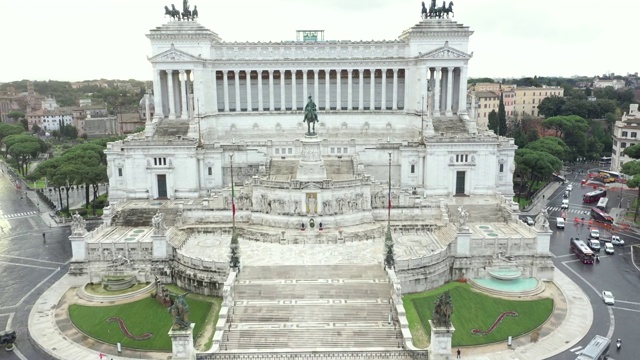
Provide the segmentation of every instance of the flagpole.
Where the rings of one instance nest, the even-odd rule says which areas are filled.
[[[235,200],[234,188],[233,169],[233,154],[228,157],[230,157],[230,161],[231,167],[230,165],[231,173],[231,186],[232,194],[231,192],[232,208],[232,230],[234,234],[236,229],[235,226],[235,215],[236,211]]]
[[[390,223],[391,205],[391,161],[392,153],[390,152],[387,154],[389,155],[388,176],[389,176],[388,181],[388,227],[390,227]]]

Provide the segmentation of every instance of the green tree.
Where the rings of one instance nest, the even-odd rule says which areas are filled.
[[[33,124],[32,129],[32,131],[34,134],[38,134],[41,130],[41,129],[37,124]]]
[[[568,147],[562,139],[556,137],[548,136],[549,137],[544,137],[529,143],[523,148],[527,149],[542,152],[546,152],[556,157],[561,160],[566,159],[569,149]]]
[[[42,146],[38,140],[29,135],[12,135],[4,139],[4,143],[7,148],[6,152],[18,163],[18,171],[24,176],[26,176],[28,172],[28,166],[33,159],[37,158],[42,149]]]
[[[25,131],[21,125],[15,125],[3,123],[0,123],[0,141],[1,141],[7,136],[13,135],[20,134]]]
[[[531,194],[531,189],[542,180],[546,179],[552,174],[561,170],[563,164],[561,160],[555,156],[547,152],[528,149],[517,149],[515,155],[516,168],[515,173],[520,180],[518,195],[518,202],[523,192],[528,198]],[[523,190],[526,185],[526,192]]]
[[[24,118],[25,117],[25,113],[21,111],[12,111],[7,114],[7,117],[11,118],[13,121],[17,121]]]
[[[499,134],[499,128],[498,130],[499,124],[498,119],[498,115],[495,110],[493,110],[489,113],[488,118],[488,129],[494,131],[494,133]]]
[[[626,185],[630,188],[637,188],[638,190],[636,201],[636,207],[634,217],[634,224],[637,219],[639,209],[640,205],[640,161],[635,160],[628,162],[624,163],[622,167],[622,173],[632,176],[632,178],[628,180]],[[637,154],[635,150],[629,153]]]
[[[507,128],[506,113],[504,104],[504,100],[502,92],[501,91],[498,110],[498,129],[500,133],[499,135],[506,135],[508,130]]]
[[[623,154],[635,159],[640,159],[640,143],[639,143],[632,146],[628,147],[623,150]],[[628,162],[624,164],[623,165],[623,170],[625,165],[632,163],[633,162]],[[640,173],[640,171],[637,172]],[[629,174],[626,172],[625,172],[625,173]]]

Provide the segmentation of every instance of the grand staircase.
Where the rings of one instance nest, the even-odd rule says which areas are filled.
[[[315,266],[285,266],[245,267],[240,274],[234,292],[234,305],[230,315],[230,320],[221,344],[221,352],[274,351],[323,351],[360,350],[369,351],[398,349],[403,341],[395,315],[390,319],[390,295],[392,288],[381,265],[319,265]]]

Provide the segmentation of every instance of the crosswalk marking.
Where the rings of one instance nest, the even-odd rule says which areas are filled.
[[[0,214],[0,219],[10,219],[17,218],[28,217],[36,215],[39,212],[35,211],[27,211],[29,212],[24,212],[9,214]]]
[[[550,206],[546,208],[548,212],[561,211],[566,211],[569,213],[583,214],[584,215],[589,214],[589,211],[578,209],[572,209],[570,208],[566,210],[563,210],[559,207],[554,207]]]

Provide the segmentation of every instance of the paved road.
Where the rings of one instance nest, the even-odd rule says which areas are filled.
[[[640,352],[640,344],[637,333],[637,325],[640,321],[640,298],[637,294],[637,290],[640,286],[639,272],[631,262],[630,246],[616,247],[614,255],[606,255],[603,251],[599,254],[601,261],[594,265],[586,265],[579,262],[576,257],[569,249],[570,237],[589,238],[589,225],[576,225],[571,221],[576,211],[587,211],[592,207],[582,203],[582,195],[594,189],[580,186],[578,177],[578,185],[574,184],[569,198],[570,202],[568,216],[569,220],[564,230],[555,228],[555,217],[561,216],[559,209],[566,185],[559,188],[547,199],[552,228],[554,229],[550,247],[554,258],[554,264],[581,287],[590,298],[594,311],[594,322],[588,335],[578,344],[568,351],[552,358],[556,360],[563,359],[574,359],[595,334],[600,334],[614,339],[619,338],[623,339],[623,349],[617,352],[614,345],[611,351],[611,358],[617,360],[628,360],[637,359]],[[630,231],[618,231],[617,234],[623,238],[627,245],[640,243],[640,236]],[[616,298],[616,306],[606,306],[599,295],[602,290],[611,290]],[[623,196],[633,196],[624,190]],[[588,219],[589,215],[583,216]]]
[[[27,359],[31,360],[50,359],[52,358],[40,351],[36,345],[31,343],[27,330],[28,316],[32,306],[43,291],[49,287],[67,271],[67,263],[71,256],[71,251],[68,239],[69,231],[67,227],[49,227],[40,217],[36,204],[24,196],[24,191],[17,190],[9,177],[0,172],[0,275],[2,290],[0,294],[0,329],[14,329],[18,332],[17,351],[13,352],[0,351],[0,360]],[[46,235],[46,241],[43,241],[42,233]],[[42,211],[44,206],[40,204]]]

